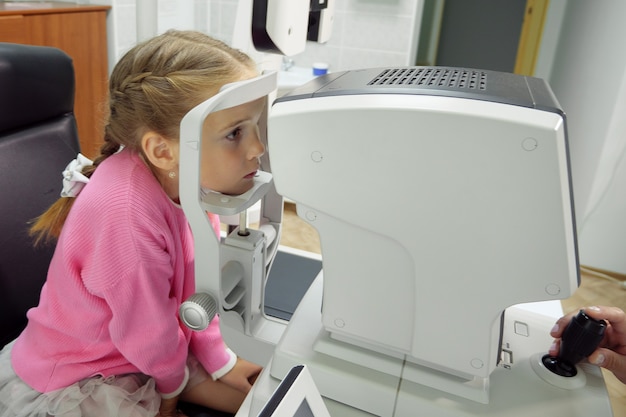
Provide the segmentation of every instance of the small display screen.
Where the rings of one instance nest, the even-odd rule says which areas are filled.
[[[305,398],[302,402],[296,411],[294,415],[294,417],[314,417],[313,413],[308,403]]]

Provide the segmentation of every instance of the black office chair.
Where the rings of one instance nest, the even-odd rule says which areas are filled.
[[[62,183],[62,172],[66,166],[80,151],[75,117],[73,112],[75,84],[74,70],[71,58],[62,51],[56,48],[6,43],[0,43],[0,348],[16,338],[25,327],[27,310],[38,304],[40,291],[55,247],[51,244],[34,247],[32,239],[28,234],[29,222],[42,213],[59,197]],[[231,415],[184,403],[180,405],[189,417],[227,417]]]
[[[37,304],[41,287],[45,279],[49,263],[54,249],[53,245],[45,245],[35,248],[28,234],[29,222],[39,215],[59,197],[63,169],[77,154],[79,146],[75,117],[73,113],[74,97],[74,72],[71,58],[59,49],[45,47],[0,43],[0,287],[0,347],[14,339],[26,325],[26,311]]]

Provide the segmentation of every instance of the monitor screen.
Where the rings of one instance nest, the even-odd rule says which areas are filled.
[[[287,375],[276,389],[257,417],[331,417],[307,367],[303,365],[298,365],[291,369]]]
[[[295,417],[315,417],[306,399],[304,399],[293,415]]]

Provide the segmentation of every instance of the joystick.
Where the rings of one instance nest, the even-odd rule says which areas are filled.
[[[580,372],[576,364],[589,355],[596,349],[603,338],[607,323],[603,320],[595,320],[580,310],[578,314],[572,319],[563,332],[558,356],[543,355],[539,353],[531,356],[531,365],[534,371],[546,382],[564,389],[575,389],[582,388],[586,383],[585,372]]]
[[[548,355],[543,356],[542,361],[546,368],[558,375],[565,377],[574,377],[577,373],[576,364],[595,351],[602,339],[606,328],[606,322],[603,320],[595,320],[580,310],[578,314],[572,319],[564,331],[562,336],[559,354],[555,357]]]

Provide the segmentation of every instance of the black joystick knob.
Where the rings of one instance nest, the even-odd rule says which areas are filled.
[[[595,351],[603,338],[607,323],[603,320],[595,320],[580,310],[578,314],[572,319],[564,331],[562,336],[559,354],[556,358],[548,355],[543,356],[542,362],[549,370],[558,375],[566,377],[574,377],[577,373],[575,364]]]

